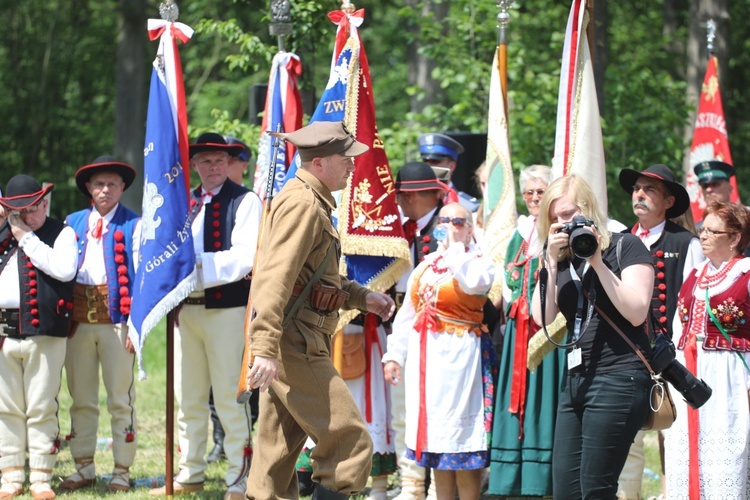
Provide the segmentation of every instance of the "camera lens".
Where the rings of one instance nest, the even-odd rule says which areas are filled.
[[[598,247],[597,237],[591,232],[583,228],[576,228],[571,232],[569,245],[575,255],[585,259],[594,255]]]

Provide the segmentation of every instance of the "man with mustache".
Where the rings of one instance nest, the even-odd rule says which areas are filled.
[[[640,237],[650,252],[655,268],[655,280],[652,299],[652,313],[648,318],[649,333],[661,331],[672,337],[672,322],[676,309],[677,297],[681,284],[695,266],[704,259],[699,239],[690,231],[669,220],[683,214],[690,206],[689,195],[683,186],[676,181],[673,172],[666,165],[656,164],[641,172],[626,168],[620,172],[619,181],[623,189],[631,195],[633,211],[639,221],[627,230]],[[631,499],[640,498],[642,475],[645,459],[643,447],[644,431],[639,431],[632,446],[627,460],[619,479],[618,498]]]
[[[127,328],[139,235],[139,216],[119,202],[123,193],[133,182],[136,176],[135,167],[106,155],[78,169],[75,176],[77,187],[90,201],[90,207],[67,216],[66,222],[76,233],[78,249],[78,271],[73,296],[73,311],[65,361],[68,389],[74,401],[70,409],[71,431],[67,438],[77,470],[61,483],[63,489],[74,490],[93,485],[96,480],[94,460],[99,416],[99,364],[108,397],[107,407],[111,417],[112,443],[114,466],[108,485],[109,492],[128,491],[130,487],[129,469],[134,460],[137,446],[136,433],[134,358],[135,349],[129,338]]]

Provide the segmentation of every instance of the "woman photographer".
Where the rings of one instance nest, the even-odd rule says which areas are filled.
[[[545,320],[551,321],[559,309],[566,318],[570,342],[576,343],[568,352],[558,409],[553,450],[553,494],[555,499],[616,499],[617,480],[626,459],[629,447],[649,411],[649,390],[652,384],[648,371],[635,352],[601,313],[605,314],[648,358],[650,347],[644,324],[649,310],[654,276],[653,264],[646,248],[638,238],[630,234],[610,234],[593,192],[581,176],[569,175],[556,180],[547,188],[542,199],[537,232],[546,238],[546,252],[543,256],[543,264],[547,271],[545,305]],[[533,297],[533,316],[536,323],[542,325],[541,276]],[[570,246],[580,254],[587,250],[592,254],[586,258],[576,257]]]
[[[744,206],[714,202],[707,208],[700,234],[701,245],[707,260],[699,264],[685,281],[680,290],[673,328],[677,346],[677,360],[698,378],[708,383],[713,391],[710,401],[698,410],[689,407],[678,397],[674,398],[677,409],[677,421],[665,432],[666,493],[671,498],[707,498],[740,499],[750,498],[750,406],[748,400],[750,385],[750,324],[747,320],[750,315],[750,260],[742,255],[750,240],[748,213]]]

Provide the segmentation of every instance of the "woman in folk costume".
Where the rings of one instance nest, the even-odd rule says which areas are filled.
[[[750,499],[750,387],[750,322],[750,259],[742,256],[750,241],[750,218],[744,206],[714,202],[707,209],[700,235],[701,245],[707,260],[699,264],[683,284],[680,290],[673,328],[677,344],[677,359],[698,378],[703,380],[714,390],[708,402],[697,410],[688,407],[681,397],[674,397],[678,420],[665,432],[666,493],[670,499]]]
[[[541,247],[536,230],[536,224],[542,196],[549,183],[551,168],[541,165],[533,165],[520,172],[519,184],[530,216],[519,218],[518,226],[509,243],[505,261],[505,276],[503,296],[507,321],[500,365],[492,440],[489,494],[513,496],[528,495],[543,496],[552,494],[551,458],[558,398],[564,364],[565,350],[556,349],[545,357],[533,374],[526,368],[529,341],[539,330],[531,317],[531,296],[536,285]]]
[[[442,208],[437,221],[448,233],[437,252],[431,254],[412,272],[402,308],[397,316],[383,361],[386,380],[396,385],[402,378],[401,368],[405,367],[406,389],[406,433],[407,457],[415,459],[418,465],[434,469],[437,494],[439,498],[454,498],[457,489],[461,500],[479,498],[482,473],[489,463],[488,439],[491,428],[493,394],[492,357],[493,350],[490,336],[482,322],[484,304],[494,278],[494,266],[471,242],[472,225],[471,212],[455,202]]]

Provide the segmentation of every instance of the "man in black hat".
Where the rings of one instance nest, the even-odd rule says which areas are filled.
[[[655,280],[652,299],[652,314],[648,317],[651,331],[663,330],[670,338],[672,334],[672,322],[676,309],[678,293],[682,283],[696,265],[704,259],[699,239],[691,232],[670,220],[681,215],[690,208],[689,195],[683,186],[675,180],[674,174],[667,166],[658,164],[649,167],[641,172],[624,168],[619,175],[620,186],[631,195],[633,211],[639,221],[627,230],[640,237],[650,252],[655,268]],[[618,498],[640,498],[644,462],[643,441],[644,432],[640,430],[631,448],[627,461],[620,476]]]
[[[225,499],[244,499],[247,470],[252,453],[249,408],[235,402],[236,392],[244,346],[243,326],[250,285],[249,276],[252,268],[257,245],[261,208],[260,200],[254,193],[228,179],[230,158],[243,150],[242,146],[228,144],[222,135],[204,132],[190,147],[190,164],[200,177],[201,185],[192,192],[191,206],[192,230],[195,248],[198,283],[195,290],[183,303],[175,333],[175,376],[176,398],[180,407],[178,415],[180,448],[179,473],[173,481],[175,495],[203,491],[207,464],[205,456],[208,430],[208,409],[209,387],[213,390],[215,406],[226,433],[224,447],[228,462]],[[150,495],[165,495],[165,486],[151,491]]]
[[[9,180],[4,197],[0,198],[0,353],[0,439],[0,497],[9,499],[24,492],[26,451],[29,451],[30,490],[34,499],[52,499],[56,496],[50,484],[57,453],[60,449],[57,399],[65,356],[77,262],[76,236],[73,230],[62,223],[47,216],[48,201],[44,198],[53,188],[52,183],[44,188],[31,176],[19,174]]]
[[[353,158],[368,151],[368,147],[355,139],[341,122],[315,122],[292,133],[277,135],[297,146],[301,162],[294,178],[287,182],[274,200],[267,217],[252,286],[253,309],[257,314],[249,325],[254,358],[248,374],[248,383],[261,391],[256,450],[249,475],[247,499],[295,498],[299,496],[295,463],[308,434],[317,444],[312,453],[314,490],[312,499],[343,499],[365,488],[372,466],[372,441],[352,394],[330,359],[332,336],[338,323],[340,308],[366,310],[388,320],[395,307],[388,295],[370,291],[339,274],[340,241],[330,216],[337,205],[331,192],[343,189],[355,167]]]
[[[139,216],[119,202],[122,194],[135,180],[136,168],[107,154],[76,170],[75,177],[78,188],[90,201],[90,207],[67,216],[66,224],[75,230],[78,242],[78,271],[74,293],[72,321],[65,362],[68,388],[73,400],[70,411],[72,432],[67,437],[77,471],[65,479],[60,487],[70,491],[95,484],[96,478],[94,461],[99,415],[99,365],[107,393],[113,443],[114,468],[108,486],[109,491],[126,491],[130,490],[129,469],[134,460],[137,446],[137,429],[135,407],[134,347],[128,337],[127,320],[129,316],[132,285],[135,273],[136,250],[139,245]]]
[[[435,168],[436,174],[441,179],[447,178],[447,184],[448,190],[445,194],[444,203],[458,202],[473,212],[478,210],[480,203],[476,198],[467,193],[456,190],[450,180],[457,166],[458,156],[464,152],[464,148],[459,142],[444,134],[436,133],[430,133],[419,136],[418,141],[422,161]],[[445,177],[437,172],[447,171]]]

